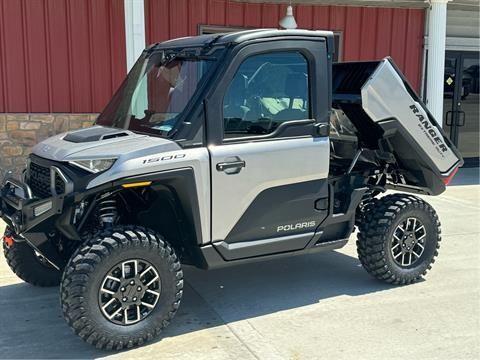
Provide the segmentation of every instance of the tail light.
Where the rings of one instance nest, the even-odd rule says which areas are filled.
[[[450,175],[442,179],[442,180],[445,185],[449,185],[449,184],[456,174],[459,168],[460,167],[456,167],[451,173]]]

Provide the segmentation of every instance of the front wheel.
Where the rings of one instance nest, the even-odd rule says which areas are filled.
[[[5,242],[3,242],[3,249],[5,258],[12,271],[22,280],[35,286],[46,287],[58,286],[60,282],[61,272],[48,263],[42,256],[35,252],[33,248],[28,245],[26,241],[21,242],[14,242],[9,245]]]
[[[98,348],[107,349],[121,349],[141,345],[157,336],[170,322],[178,309],[182,295],[183,283],[183,275],[179,261],[173,249],[157,234],[145,228],[125,226],[107,230],[96,235],[76,251],[67,265],[61,283],[61,300],[64,316],[67,322],[82,339]]]
[[[386,196],[376,201],[375,205],[369,208],[359,227],[359,231],[357,243],[357,250],[360,261],[365,269],[373,276],[388,283],[405,285],[418,281],[424,276],[431,267],[438,253],[441,238],[440,224],[435,210],[427,203],[416,196],[401,194],[395,194]]]

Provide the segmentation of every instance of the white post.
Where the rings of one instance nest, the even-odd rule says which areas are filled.
[[[447,12],[447,3],[451,0],[430,0],[431,7],[429,13],[428,42],[428,52],[427,83],[426,87],[427,93],[427,107],[439,124],[442,124],[443,111],[444,77],[445,55],[446,30]]]
[[[129,71],[145,47],[146,40],[145,39],[145,25],[144,4],[144,0],[124,0],[125,27],[126,43],[126,49],[127,71]]]
[[[146,44],[145,29],[144,0],[124,0],[125,27],[126,45],[126,52],[127,72],[131,69],[144,49]],[[131,106],[131,113],[138,118],[142,118],[145,114],[144,112],[148,107],[147,83],[145,78],[136,90],[133,96],[133,100]]]

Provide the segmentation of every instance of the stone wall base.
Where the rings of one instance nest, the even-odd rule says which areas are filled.
[[[34,113],[30,114],[20,113],[2,113],[0,116],[0,177],[2,178],[9,170],[19,175],[25,166],[26,159],[31,152],[33,146],[51,136],[71,130],[89,127],[93,124],[98,114],[72,114],[56,113],[44,114]]]

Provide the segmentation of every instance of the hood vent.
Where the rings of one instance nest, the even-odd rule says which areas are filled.
[[[94,127],[80,130],[72,132],[67,134],[63,139],[65,141],[76,143],[95,142],[93,141],[107,140],[120,137],[125,137],[131,135],[131,132],[119,129],[96,126]]]
[[[110,134],[102,136],[100,140],[106,140],[121,137],[128,136],[130,135],[126,132],[117,132],[119,133]]]

